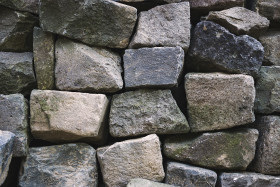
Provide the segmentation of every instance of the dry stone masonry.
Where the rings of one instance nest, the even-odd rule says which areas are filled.
[[[269,187],[280,187],[280,0],[0,0],[0,187],[7,187]]]

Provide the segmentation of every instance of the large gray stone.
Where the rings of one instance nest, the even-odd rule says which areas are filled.
[[[123,82],[121,74],[122,70],[121,65],[121,57],[117,54],[108,49],[102,48],[90,47],[83,44],[73,42],[69,40],[65,39],[59,39],[56,43],[56,62],[55,73],[56,87],[61,90],[75,91],[96,92],[108,93],[115,92],[121,90],[123,86]]]
[[[46,90],[50,90],[54,89],[54,76],[55,60],[54,47],[55,49],[54,36],[52,33],[44,32],[41,28],[35,27],[33,33],[33,46],[34,64],[36,76],[37,81],[38,89]]]
[[[258,13],[266,17],[272,21],[280,23],[280,5],[279,0],[257,0],[257,9]]]
[[[130,181],[126,187],[174,187],[176,186],[160,183],[144,179],[138,178],[137,178],[135,179],[130,180]]]
[[[190,9],[189,2],[183,2],[181,3],[173,3],[171,4],[158,6],[147,11],[141,12],[139,17],[138,24],[135,35],[134,35],[130,44],[129,48],[149,47],[162,46],[174,46],[172,47],[180,46],[186,51],[188,50],[190,42],[190,31],[191,27],[190,20]]]
[[[188,0],[190,3],[191,9],[199,11],[206,11],[217,10],[221,10],[233,7],[239,6],[243,6],[245,0]]]
[[[105,184],[109,187],[122,187],[126,186],[131,179],[137,178],[141,178],[150,180],[155,181],[162,181],[165,175],[163,168],[162,161],[162,157],[160,147],[160,142],[158,136],[154,134],[141,138],[123,141],[124,142],[117,142],[110,146],[98,148],[97,151],[97,155],[103,177]]]
[[[20,94],[13,94],[11,95],[0,95],[0,130],[8,131],[13,132],[16,136],[14,141],[13,152],[13,156],[18,157],[22,157],[26,156],[28,152],[29,140],[30,140],[29,133],[28,114],[29,112],[28,103],[26,99]]]
[[[122,4],[109,0],[84,0],[80,1],[70,0],[41,0],[39,8],[40,16],[40,22],[41,26],[44,30],[48,31],[81,41],[89,45],[102,46],[113,48],[126,48],[136,22],[137,16],[137,9],[133,7]]]
[[[43,147],[30,148],[30,152],[23,164],[23,172],[20,177],[19,186],[21,187],[42,186],[68,187],[72,186],[87,187],[98,187],[98,176],[96,158],[96,153],[95,149],[90,146],[86,144],[66,144],[64,145],[57,145],[53,146]]]
[[[255,94],[254,81],[252,77],[247,75],[231,75],[219,73],[190,73],[185,76],[185,87],[187,102],[189,121],[192,132],[209,131],[221,129],[225,129],[254,122],[255,118],[253,110],[254,104]]]
[[[256,146],[256,142],[258,138],[258,131],[255,129],[238,129],[240,130],[230,131],[218,132],[198,134],[199,135],[179,136],[177,135],[166,139],[164,145],[164,154],[168,157],[173,159],[200,166],[208,168],[218,169],[235,170],[245,170],[250,163],[253,159],[255,154]]]
[[[267,65],[273,65],[280,66],[280,31],[268,31],[268,32],[261,36],[259,39],[262,44],[264,48],[264,59],[263,63]]]
[[[255,108],[255,112],[267,114],[275,112],[280,112],[280,66],[274,66],[268,67],[270,66],[262,66],[257,80],[256,81],[256,91]]]
[[[21,11],[26,11],[34,14],[38,14],[38,8],[39,0],[0,0],[0,5],[2,5],[8,7],[12,9],[15,9]]]
[[[4,182],[8,174],[10,163],[12,159],[13,152],[13,148],[15,135],[12,133],[8,131],[1,131],[0,129],[0,184],[1,186]]]
[[[270,22],[267,18],[261,16],[257,13],[247,9],[243,7],[234,7],[226,10],[210,12],[207,18],[207,20],[215,22],[226,28],[231,32],[237,35],[244,35],[246,34],[251,36],[257,38],[262,34],[265,33],[269,26]]]
[[[256,173],[247,172],[244,172],[240,173],[221,173],[220,177],[219,175],[220,181],[220,186],[223,187],[279,187],[280,185],[280,179],[279,177],[264,175]]]
[[[263,60],[264,51],[263,47],[260,42],[253,38],[247,35],[237,36],[231,33],[223,27],[213,22],[207,21],[202,21],[196,25],[193,35],[192,40],[192,44],[189,50],[189,57],[191,57],[191,61],[193,66],[200,72],[204,71],[209,72],[215,72],[219,71],[223,72],[234,73],[248,74],[249,75],[256,76],[257,75]]]
[[[155,133],[160,134],[166,134],[187,133],[189,130],[189,126],[187,121],[185,117],[180,110],[175,101],[172,95],[170,90],[141,90],[135,91],[127,92],[113,96],[110,114],[110,134],[115,137],[122,137],[142,135]]]
[[[68,92],[44,90],[33,90],[31,94],[30,103],[31,121],[30,119],[31,132],[35,138],[45,140],[52,142],[61,142],[86,141],[92,143],[98,143],[103,141],[105,137],[104,129],[106,125],[106,115],[108,108],[109,102],[106,96],[102,94],[92,94],[73,92]]]
[[[217,174],[213,171],[206,169],[192,166],[180,163],[174,162],[168,162],[167,165],[167,169],[166,174],[165,183],[183,187],[187,186],[200,187],[214,187],[216,183],[217,179]]]
[[[19,52],[32,51],[32,36],[33,28],[38,22],[38,18],[29,13],[25,12],[26,13],[12,10],[8,8],[0,6],[0,51],[6,51]]]
[[[2,52],[0,52],[0,78],[1,76],[0,83],[0,93],[5,94],[21,93],[25,94],[29,94],[32,89],[36,87],[36,82],[33,70],[33,57],[32,53],[28,52],[24,53]]]
[[[153,48],[130,49],[126,50],[123,58],[124,60],[124,70],[125,88],[144,88],[146,87],[151,88],[170,88],[178,85],[178,80],[183,71],[184,59],[184,52],[181,47],[157,47]]]

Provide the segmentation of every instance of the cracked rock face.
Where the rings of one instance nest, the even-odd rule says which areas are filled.
[[[38,8],[39,0],[0,0],[0,5],[2,5],[16,10],[29,12],[34,14],[38,14]]]

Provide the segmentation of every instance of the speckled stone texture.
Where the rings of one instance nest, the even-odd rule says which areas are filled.
[[[266,17],[272,21],[280,23],[280,5],[279,0],[257,0],[257,10],[259,14]]]
[[[189,0],[191,8],[191,9],[199,11],[204,11],[217,10],[221,10],[233,7],[243,6],[244,4],[244,0],[206,0]]]
[[[16,10],[29,12],[34,14],[38,14],[38,8],[39,10],[38,3],[39,5],[39,0],[0,0],[0,5],[2,5]]]
[[[264,59],[263,64],[267,65],[271,65],[280,66],[280,31],[272,30],[270,30],[259,38],[259,39],[262,44],[264,48]]]
[[[130,181],[126,187],[174,187],[176,186],[160,183],[149,180],[138,178],[137,178],[135,179],[130,180]]]

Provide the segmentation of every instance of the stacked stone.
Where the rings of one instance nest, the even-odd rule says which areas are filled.
[[[280,9],[278,0],[255,0],[251,10],[245,7],[245,0],[191,0],[187,1],[177,0],[146,1],[142,0],[0,0],[0,157],[1,166],[0,175],[0,185],[9,186],[15,185],[23,187],[36,186],[92,186],[127,187],[210,186],[280,186],[280,136],[280,26]],[[15,171],[19,181],[14,180],[10,181],[8,171],[14,169],[10,163],[16,159],[21,159],[21,172]],[[147,2],[153,7],[145,11],[141,11]]]

